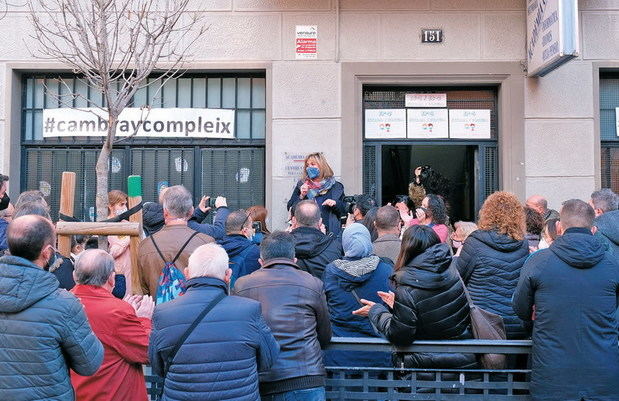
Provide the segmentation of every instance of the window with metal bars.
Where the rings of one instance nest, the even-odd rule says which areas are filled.
[[[606,188],[610,188],[617,193],[619,193],[619,133],[617,129],[617,108],[619,108],[619,71],[605,71],[600,73],[600,126],[601,148],[601,185]]]
[[[157,84],[138,90],[129,107],[147,104],[156,107],[230,108],[236,111],[236,140],[193,138],[159,138],[135,137],[116,145],[110,159],[109,188],[126,191],[126,176],[134,174],[143,177],[143,197],[145,201],[157,201],[159,189],[163,186],[182,184],[192,191],[196,205],[202,195],[227,195],[230,208],[245,208],[257,204],[264,205],[265,169],[264,153],[265,135],[265,79],[263,72],[227,74],[187,74],[169,81],[156,93]],[[42,112],[44,108],[71,107],[91,107],[92,103],[103,104],[102,97],[74,76],[37,74],[23,76],[22,117],[22,164],[21,189],[40,189],[46,194],[55,220],[59,206],[61,171],[75,171],[77,176],[75,215],[86,220],[94,220],[95,188],[95,165],[102,138],[92,137],[42,138]],[[65,104],[67,97],[58,97],[73,92],[82,94],[70,99],[70,104]]]

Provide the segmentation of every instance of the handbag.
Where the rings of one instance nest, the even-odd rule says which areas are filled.
[[[464,290],[470,309],[470,320],[474,339],[495,340],[506,340],[506,330],[504,324],[503,318],[499,315],[489,312],[475,305],[472,300],[469,292],[458,270],[454,267]],[[479,362],[484,369],[504,369],[506,365],[506,355],[502,354],[481,354],[479,357]]]

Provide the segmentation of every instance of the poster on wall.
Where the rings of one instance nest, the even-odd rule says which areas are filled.
[[[365,137],[373,139],[396,138],[406,138],[406,109],[367,109],[365,112]]]
[[[617,107],[616,110],[616,134],[619,138],[619,107]]]
[[[483,109],[451,109],[449,112],[449,138],[466,139],[491,139],[490,110]]]
[[[295,49],[296,59],[317,59],[317,25],[297,25],[296,28]]]
[[[408,138],[421,139],[432,138],[430,139],[441,138],[448,138],[449,134],[448,109],[407,109],[407,132]]]

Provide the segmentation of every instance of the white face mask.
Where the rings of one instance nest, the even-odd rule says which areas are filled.
[[[118,208],[115,212],[116,216],[120,215],[128,210],[126,207],[125,208],[119,209]]]
[[[549,244],[546,242],[544,238],[541,238],[539,242],[538,249],[545,249],[549,248]]]

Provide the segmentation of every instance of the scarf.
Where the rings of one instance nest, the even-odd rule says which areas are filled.
[[[334,178],[330,177],[322,180],[318,183],[315,183],[309,179],[305,181],[309,188],[307,195],[307,199],[314,199],[317,195],[322,195],[328,191],[336,182]]]

